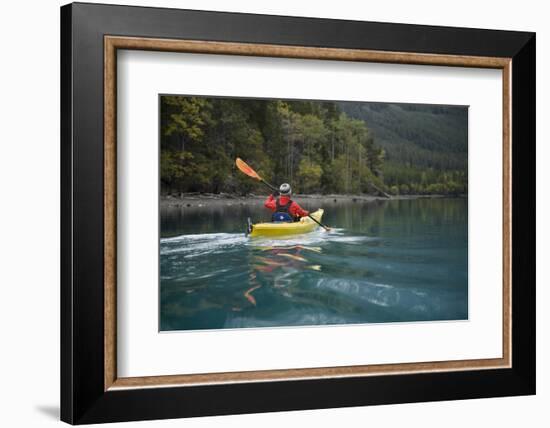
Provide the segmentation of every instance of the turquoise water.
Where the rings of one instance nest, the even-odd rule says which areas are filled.
[[[306,209],[325,208],[324,221],[333,227],[330,233],[321,230],[287,239],[251,239],[244,236],[246,218],[267,219],[269,214],[260,206],[249,207],[238,205],[221,208],[162,208],[161,213],[160,271],[160,330],[183,330],[366,323],[400,322],[468,319],[467,199],[418,199],[367,202],[334,202],[330,200],[302,204]]]

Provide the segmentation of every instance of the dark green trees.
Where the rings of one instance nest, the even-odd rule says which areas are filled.
[[[376,144],[368,122],[360,118],[353,118],[344,112],[339,104],[332,102],[191,97],[181,96],[161,96],[161,193],[198,192],[225,192],[245,194],[253,191],[263,192],[257,183],[237,172],[233,164],[236,157],[241,157],[261,173],[265,179],[274,183],[290,182],[297,193],[369,193],[378,188],[399,193],[465,193],[466,173],[462,172],[413,167],[397,162],[386,162],[386,151]]]

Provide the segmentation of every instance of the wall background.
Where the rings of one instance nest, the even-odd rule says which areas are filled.
[[[0,196],[0,287],[0,323],[2,334],[0,358],[2,426],[41,427],[59,424],[59,175],[59,6],[65,2],[55,0],[23,2],[7,2],[1,7],[0,22],[2,61],[0,67]],[[548,118],[549,74],[550,29],[547,24],[544,2],[503,0],[482,2],[469,0],[451,3],[431,0],[378,2],[360,2],[349,0],[333,2],[282,0],[267,2],[239,0],[172,0],[120,1],[126,4],[347,19],[537,31],[537,123],[537,200],[537,246],[538,282],[537,327],[538,396],[324,410],[133,423],[124,426],[236,427],[325,426],[360,426],[455,427],[490,425],[505,428],[527,424],[534,427],[547,425],[549,418],[543,406],[550,403],[549,340],[550,317],[543,306],[550,296],[545,286],[550,282],[549,251],[545,243],[549,238],[550,203],[545,199],[546,187],[542,184],[550,182],[550,155],[548,126],[543,119]]]

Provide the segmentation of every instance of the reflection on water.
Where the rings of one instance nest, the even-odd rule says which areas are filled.
[[[311,206],[304,202],[306,209],[325,208],[324,222],[335,227],[328,233],[320,229],[309,234],[282,239],[248,239],[244,234],[246,218],[261,219],[269,216],[262,207],[180,208],[162,209],[161,215],[160,274],[160,314],[161,330],[174,330],[288,326],[463,319],[467,318],[468,283],[467,272],[467,199],[420,199],[415,200],[381,201],[375,203],[318,201]]]

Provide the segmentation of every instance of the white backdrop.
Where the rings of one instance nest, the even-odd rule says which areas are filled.
[[[63,2],[56,0],[30,0],[26,2],[7,2],[1,7],[0,30],[4,42],[0,84],[2,125],[0,129],[0,177],[2,200],[0,231],[2,297],[0,301],[0,318],[3,337],[0,369],[2,374],[2,425],[13,427],[35,427],[58,426],[59,384],[59,105],[59,7]],[[503,427],[544,426],[548,421],[547,406],[550,401],[550,370],[545,362],[549,359],[550,318],[543,302],[549,302],[550,252],[545,244],[550,238],[550,205],[545,184],[550,183],[550,155],[548,118],[550,111],[547,100],[550,95],[548,53],[550,49],[550,34],[544,2],[527,0],[521,2],[464,0],[450,4],[434,0],[427,1],[359,2],[352,0],[333,2],[282,0],[267,2],[236,0],[149,0],[141,1],[119,0],[127,4],[155,5],[160,6],[380,21],[537,31],[537,73],[539,77],[537,98],[538,140],[537,172],[539,184],[537,209],[538,283],[538,396],[522,397],[308,411],[136,423],[130,423],[123,426],[194,427],[232,427],[331,426],[364,427],[367,423],[372,426],[441,427],[444,423],[446,428],[486,425]]]

